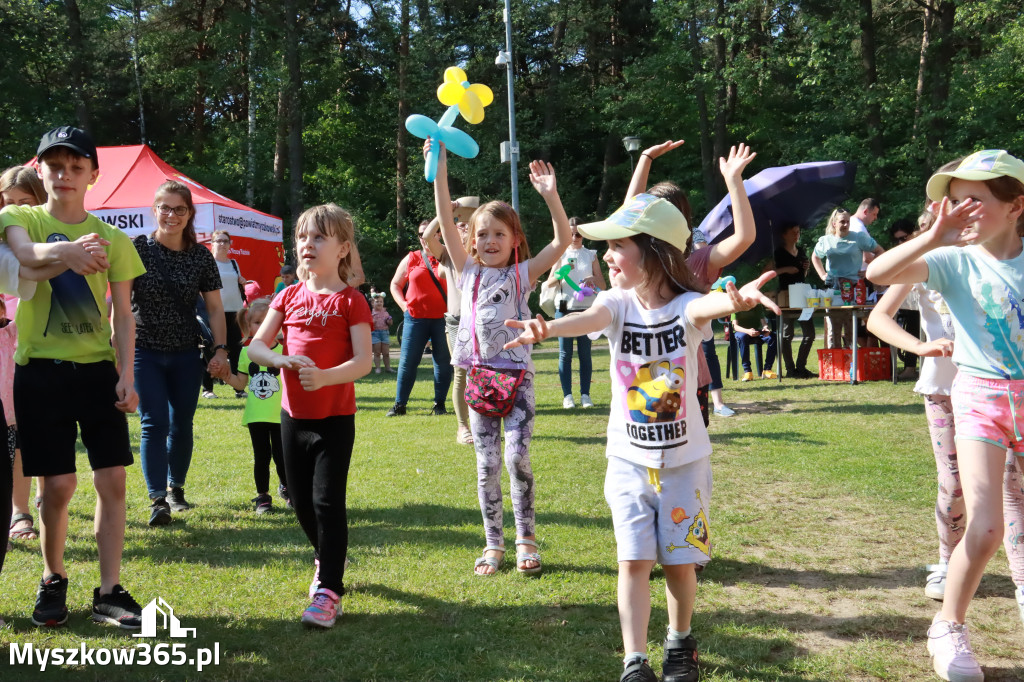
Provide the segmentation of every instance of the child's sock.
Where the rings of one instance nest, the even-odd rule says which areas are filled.
[[[625,655],[623,661],[624,668],[629,666],[632,663],[638,659],[641,661],[645,661],[648,660],[647,654],[644,652],[632,652]]]
[[[692,629],[687,629],[684,631],[679,631],[672,629],[670,626],[668,629],[668,639],[673,640],[682,640],[691,635]]]

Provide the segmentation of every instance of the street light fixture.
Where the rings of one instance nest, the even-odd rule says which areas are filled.
[[[641,138],[631,135],[623,138],[622,141],[625,148],[629,155],[631,168],[631,176],[634,169],[633,153],[639,150],[641,146]]]
[[[519,213],[519,202],[517,168],[517,163],[519,155],[519,146],[516,138],[515,123],[514,88],[514,82],[512,56],[512,33],[510,0],[504,0],[504,19],[506,34],[506,43],[505,50],[499,50],[494,64],[506,66],[507,76],[509,127],[509,140],[501,143],[500,154],[501,162],[509,161],[511,169],[511,196],[513,209]]]

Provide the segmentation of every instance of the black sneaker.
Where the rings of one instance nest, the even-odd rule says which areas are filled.
[[[431,415],[436,416],[442,416],[448,414],[445,407],[443,403],[438,403],[434,402],[431,412]]]
[[[191,509],[192,505],[186,501],[183,488],[179,487],[171,487],[168,491],[167,498],[167,502],[172,510],[176,512],[186,511]]]
[[[620,682],[658,682],[658,678],[652,669],[651,669],[647,660],[636,658],[626,666],[620,678]]]
[[[256,513],[262,515],[272,510],[272,497],[268,494],[260,494],[252,500],[255,504],[255,509]]]
[[[239,390],[235,391],[235,397],[238,399],[243,399],[247,398],[247,392],[243,390]]]
[[[697,644],[695,639],[691,634],[682,640],[666,639],[664,643],[664,656],[662,670],[663,682],[698,682],[698,663]]]
[[[68,579],[52,574],[41,582],[37,590],[37,597],[31,619],[33,624],[37,626],[55,627],[66,624],[68,618],[68,610],[66,606],[66,600],[68,584]]]
[[[151,509],[151,515],[148,524],[151,526],[160,526],[169,524],[171,521],[171,509],[168,503],[164,497],[160,497],[152,500],[150,507]]]
[[[406,405],[401,403],[395,403],[384,416],[388,417],[401,416],[406,414]]]
[[[110,623],[124,629],[134,630],[141,629],[141,622],[142,608],[121,585],[117,583],[110,594],[100,595],[99,588],[94,588],[92,615],[94,621],[100,623]]]

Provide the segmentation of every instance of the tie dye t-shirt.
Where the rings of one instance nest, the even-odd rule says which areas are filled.
[[[681,294],[660,309],[648,310],[641,305],[634,290],[614,288],[599,293],[594,304],[611,312],[612,322],[601,333],[609,339],[612,391],[612,404],[607,432],[607,457],[617,457],[654,469],[677,467],[710,456],[711,447],[697,398],[697,358],[703,354],[700,345],[704,333],[692,325],[686,313],[686,305],[702,296],[697,293]]]
[[[1024,380],[1024,313],[1021,302],[1024,295],[1024,252],[1012,259],[1003,261],[994,259],[977,246],[942,247],[924,255],[929,268],[928,288],[941,292],[953,316],[956,338],[953,359],[960,371],[982,378]]]

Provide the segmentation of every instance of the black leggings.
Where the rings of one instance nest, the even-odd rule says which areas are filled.
[[[281,485],[287,487],[282,451],[281,427],[279,423],[252,422],[248,424],[254,455],[254,479],[257,494],[265,494],[269,493],[270,477],[269,464],[273,461]]]
[[[347,553],[348,537],[346,502],[347,479],[354,441],[354,415],[340,415],[317,419],[293,419],[282,409],[281,425],[284,459],[289,494],[298,520],[314,549],[319,562],[319,586],[343,595],[344,561]]]
[[[4,530],[3,535],[0,539],[0,573],[2,571],[7,551],[8,533],[13,507],[12,501],[13,481],[13,461],[14,453],[9,446],[9,441],[5,432],[0,443],[0,527]],[[0,415],[3,415],[3,406],[0,402]]]

